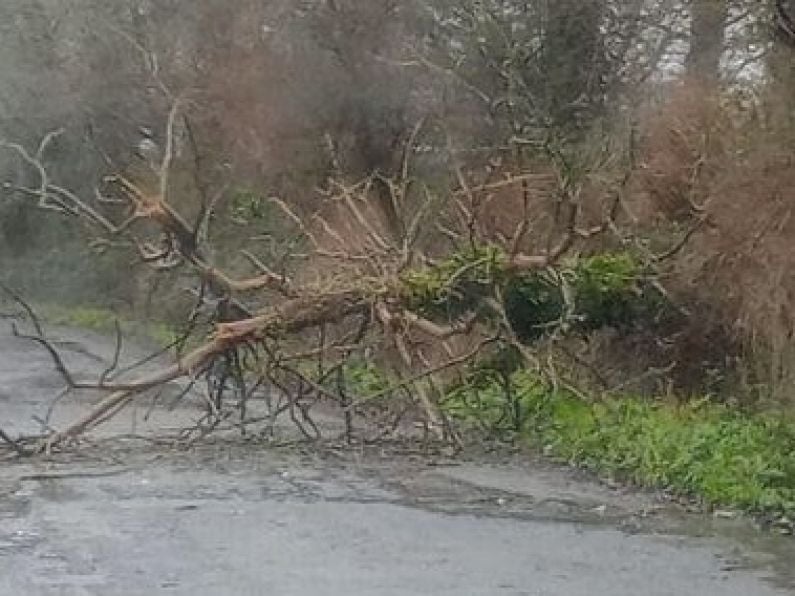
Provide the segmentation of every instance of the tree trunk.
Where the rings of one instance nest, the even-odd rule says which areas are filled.
[[[781,91],[791,96],[791,92],[795,90],[795,39],[795,0],[775,0],[775,20],[776,24],[772,50],[769,55],[768,64],[773,84],[779,87]]]
[[[583,119],[597,114],[603,105],[603,79],[605,64],[604,46],[601,29],[604,4],[601,0],[554,0],[548,4],[542,70],[546,80],[546,96],[547,110],[554,123],[564,128],[570,128],[583,123]]]
[[[691,11],[691,30],[690,49],[686,59],[686,69],[689,76],[709,82],[716,83],[720,78],[720,63],[725,47],[725,28],[728,16],[728,3],[724,0],[692,0]]]

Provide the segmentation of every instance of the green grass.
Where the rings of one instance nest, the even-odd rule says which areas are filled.
[[[119,316],[109,309],[96,307],[76,306],[46,305],[35,305],[35,311],[46,323],[78,328],[108,334],[115,332],[115,325],[118,320],[124,332],[136,336],[150,339],[162,346],[170,345],[177,337],[175,331],[165,324],[152,322],[143,324],[131,322]]]
[[[704,401],[680,406],[633,398],[613,398],[595,403],[587,403],[568,393],[550,391],[532,375],[520,371],[513,380],[522,416],[520,438],[556,458],[623,481],[646,487],[671,489],[681,494],[699,498],[707,505],[732,507],[753,513],[792,517],[795,513],[795,421],[782,415],[743,412],[734,408]],[[460,395],[454,395],[447,409],[460,419],[490,416],[495,420],[504,405],[499,386],[490,386],[481,392],[488,394],[476,401],[477,409],[463,405]]]

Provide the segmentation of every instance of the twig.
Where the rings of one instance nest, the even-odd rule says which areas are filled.
[[[29,454],[18,442],[14,440],[0,427],[0,440],[8,444],[19,456],[23,457]]]
[[[12,324],[12,331],[14,336],[20,339],[31,341],[37,343],[46,349],[52,359],[57,370],[61,375],[69,388],[73,389],[78,387],[78,383],[75,382],[71,374],[59,353],[48,339],[42,336],[33,336],[20,334],[16,324]]]
[[[99,385],[103,385],[118,366],[123,344],[123,339],[121,326],[117,318],[114,322],[116,336],[116,340],[113,358],[109,366],[105,369],[100,377]]]
[[[34,310],[20,295],[5,284],[0,281],[0,290],[7,294],[10,298],[24,309],[33,325],[38,336],[43,337],[44,335],[43,328]]]
[[[675,256],[687,245],[692,238],[706,223],[708,219],[708,215],[703,215],[696,220],[696,221],[687,231],[681,240],[668,250],[658,255],[654,255],[652,258],[655,263],[659,263]]]

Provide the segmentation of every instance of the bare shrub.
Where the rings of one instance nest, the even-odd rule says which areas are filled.
[[[647,160],[638,177],[642,193],[633,198],[642,226],[658,235],[687,235],[697,227],[687,245],[665,262],[666,283],[690,313],[689,325],[672,338],[672,350],[678,362],[679,382],[691,388],[702,387],[712,374],[741,381],[747,389],[768,388],[777,398],[784,398],[795,375],[795,283],[789,273],[795,265],[795,223],[792,219],[792,190],[795,186],[795,171],[790,150],[795,132],[790,126],[760,126],[760,117],[767,105],[740,108],[693,83],[684,86],[663,106],[647,129],[644,149]],[[782,98],[767,98],[768,102],[781,105]]]
[[[639,206],[638,200],[645,200],[640,216],[657,217],[669,222],[684,222],[700,212],[715,179],[726,165],[723,143],[726,142],[727,116],[722,109],[716,91],[694,80],[677,87],[662,106],[647,111],[642,117],[645,123],[642,161],[640,171],[636,177],[641,197],[635,197],[635,206]]]

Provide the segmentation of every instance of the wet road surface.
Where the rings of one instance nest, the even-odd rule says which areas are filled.
[[[549,466],[516,461],[433,461],[407,452],[352,452],[329,449],[279,448],[220,442],[181,452],[159,449],[143,442],[121,439],[49,460],[0,462],[0,596],[182,594],[309,596],[465,595],[634,596],[638,595],[759,596],[795,594],[789,568],[795,559],[795,541],[754,531],[747,522],[678,513],[652,496],[611,489]],[[31,411],[41,416],[60,384],[49,359],[34,346],[0,334],[0,426],[15,433],[37,430]],[[87,373],[99,367],[110,343],[91,334],[77,333],[64,346],[72,363]],[[80,411],[86,404],[78,400],[65,404],[53,420]],[[190,408],[163,416],[191,418]],[[130,420],[117,422],[119,433]]]

